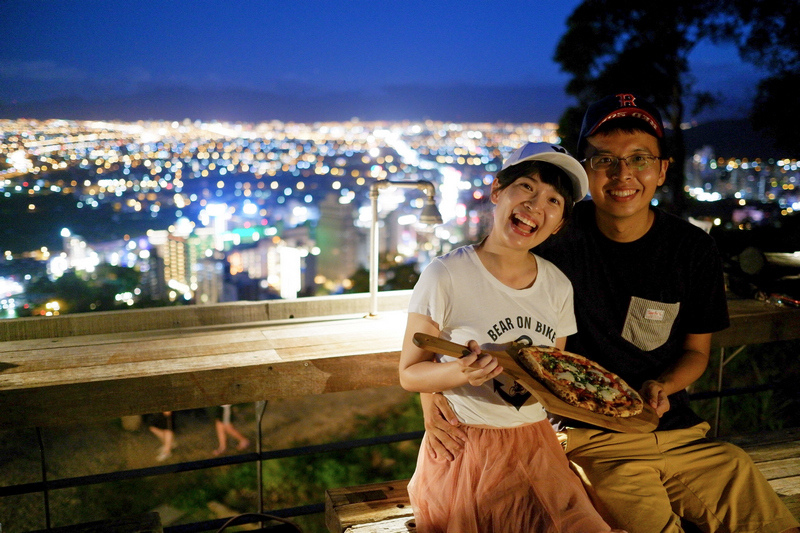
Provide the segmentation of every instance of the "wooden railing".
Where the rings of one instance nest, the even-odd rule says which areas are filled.
[[[162,411],[190,409],[398,384],[397,359],[405,325],[409,290],[380,294],[380,311],[376,317],[368,317],[368,295],[327,297],[62,316],[44,319],[16,319],[0,323],[0,354],[0,427],[38,427]]]
[[[398,384],[397,362],[406,320],[405,311],[411,291],[381,292],[378,316],[367,317],[369,302],[367,294],[112,312],[0,321],[0,404],[0,427],[39,427],[146,413],[233,404]],[[713,336],[713,343],[724,363],[725,350],[745,345],[800,338],[800,310],[776,307],[754,300],[731,300],[731,327]]]

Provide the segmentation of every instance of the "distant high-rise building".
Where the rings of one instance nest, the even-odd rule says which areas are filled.
[[[286,230],[283,236],[258,240],[254,243],[234,247],[228,255],[229,270],[232,276],[246,275],[249,279],[259,281],[262,289],[268,289],[277,293],[283,298],[296,298],[301,291],[308,289],[313,280],[313,269],[310,275],[312,280],[308,280],[306,259],[310,254],[309,250],[314,243],[310,236],[309,227],[305,225]]]
[[[225,301],[224,286],[224,277],[226,264],[223,260],[213,257],[208,258],[203,258],[194,263],[194,267],[193,276],[196,280],[196,288],[194,291],[194,301],[198,304],[210,304],[219,303]]]
[[[185,238],[175,236],[164,230],[152,230],[147,233],[151,247],[163,261],[163,277],[167,285],[171,289],[170,300],[179,298],[190,299],[192,296],[190,280],[191,276],[191,266],[189,262],[188,246]]]
[[[317,260],[317,274],[323,277],[330,282],[338,284],[352,276],[360,266],[367,266],[368,238],[365,232],[355,226],[355,207],[351,204],[339,204],[338,195],[330,194],[320,204],[320,217],[316,231],[316,243],[320,250]]]
[[[154,250],[144,262],[141,271],[141,287],[143,297],[148,298],[155,301],[166,300],[168,297],[167,285],[164,276],[164,261],[158,254],[158,252]]]

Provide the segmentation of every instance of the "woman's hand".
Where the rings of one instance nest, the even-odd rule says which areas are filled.
[[[466,440],[466,433],[458,425],[458,420],[445,397],[438,393],[430,394],[425,392],[421,396],[425,428],[427,435],[427,451],[432,458],[443,458],[447,460],[453,460],[462,449]]]
[[[476,341],[472,340],[466,345],[472,353],[457,360],[462,372],[467,378],[470,385],[479,386],[488,381],[498,376],[504,370],[496,357],[482,353],[479,345]]]

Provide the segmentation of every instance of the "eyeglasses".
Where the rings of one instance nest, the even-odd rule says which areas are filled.
[[[651,167],[654,162],[662,160],[662,158],[647,154],[634,154],[626,157],[619,157],[608,155],[598,155],[590,157],[588,160],[592,169],[598,171],[607,171],[616,169],[621,161],[624,161],[630,170],[641,172]]]

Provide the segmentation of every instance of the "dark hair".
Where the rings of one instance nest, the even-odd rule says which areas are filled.
[[[653,129],[649,128],[645,122],[640,119],[633,117],[622,117],[607,122],[601,125],[590,137],[599,134],[607,134],[618,131],[625,133],[631,133],[642,132],[651,135],[656,138],[658,144],[659,154],[653,154],[663,158],[667,157],[666,152],[666,144],[663,137],[658,137]],[[586,157],[585,149],[581,156]],[[586,148],[589,148],[587,143]]]
[[[562,218],[567,221],[572,213],[574,202],[573,182],[564,171],[556,165],[542,161],[524,161],[499,171],[496,175],[499,185],[497,191],[503,190],[520,178],[538,175],[542,182],[552,186],[564,199],[564,208]]]

